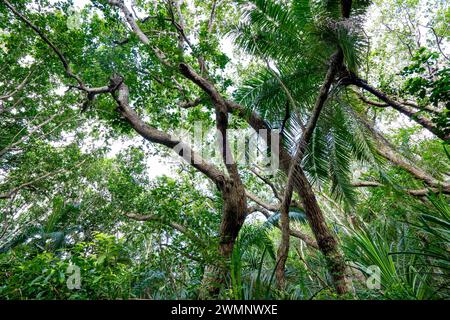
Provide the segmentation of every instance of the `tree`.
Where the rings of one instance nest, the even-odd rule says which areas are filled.
[[[281,237],[275,266],[278,289],[287,289],[286,264],[289,259],[291,237],[298,238],[314,251],[318,249],[325,260],[332,284],[339,295],[351,292],[349,271],[339,244],[339,232],[331,228],[326,216],[337,209],[324,209],[325,204],[331,204],[344,213],[354,212],[360,187],[404,189],[408,195],[419,197],[433,193],[450,193],[450,187],[441,174],[430,174],[418,158],[400,151],[367,115],[375,108],[389,114],[388,106],[412,120],[444,142],[448,141],[446,68],[423,79],[434,63],[440,67],[441,54],[423,49],[414,54],[409,39],[406,47],[412,50],[412,63],[401,71],[405,82],[396,89],[382,84],[372,85],[362,76],[370,46],[363,25],[370,2],[345,0],[320,2],[259,0],[197,3],[197,9],[183,1],[129,4],[122,0],[94,1],[77,13],[81,17],[77,24],[68,23],[68,14],[74,10],[67,3],[45,4],[50,10],[42,13],[30,0],[13,3],[2,0],[3,28],[7,31],[1,42],[9,50],[18,42],[24,43],[23,50],[14,50],[4,58],[10,66],[5,74],[12,79],[1,97],[0,117],[15,117],[7,110],[19,110],[21,99],[26,98],[33,107],[24,113],[45,111],[48,120],[8,130],[21,133],[1,149],[0,157],[8,157],[8,178],[12,180],[3,187],[0,198],[7,199],[20,195],[18,200],[27,203],[24,190],[30,189],[33,196],[40,181],[63,186],[69,172],[52,158],[52,169],[35,175],[28,168],[26,180],[14,179],[14,173],[22,162],[31,165],[30,159],[15,158],[14,148],[35,148],[27,141],[57,120],[62,129],[49,137],[39,136],[39,143],[50,146],[53,139],[63,139],[68,132],[75,132],[80,143],[88,136],[105,135],[105,150],[109,139],[136,134],[156,147],[166,158],[172,149],[195,172],[213,184],[215,210],[220,212],[220,223],[209,221],[208,225],[217,228],[217,257],[206,252],[190,256],[205,266],[202,297],[218,296],[220,290],[229,286],[230,277],[235,280],[235,244],[247,217],[254,212],[263,213],[269,220],[279,214]],[[214,231],[208,230],[207,240],[181,220],[182,207],[178,214],[160,215],[161,210],[171,212],[171,204],[152,211],[141,199],[153,197],[140,189],[150,182],[130,174],[113,183],[118,188],[100,184],[89,177],[91,169],[110,165],[97,160],[105,156],[104,150],[98,150],[94,161],[79,151],[73,151],[68,147],[62,150],[62,162],[80,169],[66,188],[74,191],[84,185],[95,186],[94,199],[99,206],[105,201],[104,193],[113,195],[112,211],[120,216],[168,228],[198,249],[214,243]],[[280,160],[280,173],[268,176],[253,168],[253,163],[241,165],[232,149],[233,139],[230,134],[231,128],[252,128],[267,145],[267,150]],[[179,129],[193,131],[192,125],[199,120],[217,132],[219,161],[201,152],[173,133]],[[229,59],[220,49],[220,42],[229,34],[237,46],[255,61],[245,70],[227,74]],[[399,188],[383,176],[387,161],[402,169],[416,180]],[[291,225],[292,207],[297,207],[306,215],[313,237]],[[353,166],[369,170],[366,179],[353,180]],[[25,57],[40,67],[39,78],[21,62]],[[443,50],[440,33],[433,28],[438,49]],[[208,196],[192,193],[195,200],[204,201]],[[271,137],[276,137],[279,129],[281,143],[278,147]],[[69,117],[74,113],[85,126]],[[135,148],[132,155],[144,158]],[[267,197],[263,189],[274,194]],[[53,150],[39,146],[40,151]],[[93,123],[99,129],[90,130]]]

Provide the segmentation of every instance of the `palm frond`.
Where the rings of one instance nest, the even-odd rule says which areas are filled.
[[[307,219],[306,215],[304,211],[300,209],[295,207],[291,207],[289,210],[289,220],[301,223],[306,223]],[[265,228],[267,228],[278,225],[280,220],[281,216],[280,212],[276,212],[271,216],[267,219],[263,226]]]

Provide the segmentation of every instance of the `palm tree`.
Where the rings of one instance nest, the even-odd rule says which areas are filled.
[[[355,186],[376,186],[372,183],[352,183],[352,164],[355,160],[365,164],[372,164],[382,177],[385,160],[411,173],[414,178],[425,183],[428,188],[416,190],[406,190],[409,194],[418,196],[441,190],[448,193],[449,185],[436,179],[404,157],[377,131],[366,118],[363,103],[367,103],[351,85],[367,90],[400,112],[395,101],[384,101],[379,94],[358,77],[363,64],[368,41],[362,27],[365,11],[371,1],[330,1],[316,2],[301,0],[285,2],[265,0],[244,1],[244,18],[231,32],[242,49],[261,60],[262,66],[243,82],[235,94],[235,100],[267,120],[269,127],[280,129],[285,147],[300,167],[294,168],[298,174],[304,171],[308,185],[325,186],[336,199],[342,201],[345,207],[350,208],[355,204]],[[280,269],[283,269],[289,245],[287,235],[279,248]],[[289,233],[287,215],[284,211],[284,235]],[[307,213],[317,209],[304,201],[304,208]],[[306,192],[306,196],[311,198],[311,192]],[[318,232],[314,232],[319,243]],[[280,271],[279,281],[283,281]]]
[[[302,184],[300,192],[304,207],[320,248],[327,258],[338,292],[348,292],[345,274],[345,267],[335,239],[323,223],[313,219],[323,215],[310,185],[319,182],[329,184],[332,194],[349,205],[354,204],[354,191],[351,183],[350,164],[353,157],[362,160],[371,161],[370,143],[359,130],[359,126],[348,115],[343,97],[346,92],[339,87],[339,79],[344,69],[357,73],[366,42],[361,29],[361,16],[367,6],[368,1],[335,1],[313,2],[301,0],[286,2],[266,0],[243,1],[244,19],[233,29],[232,33],[240,47],[264,62],[265,66],[244,82],[234,95],[237,101],[266,119],[270,127],[280,129],[285,146],[293,158],[293,164],[287,164],[288,181],[284,199],[291,198],[293,182]],[[284,265],[289,245],[289,236],[284,236],[279,250],[280,270],[277,277],[279,282],[283,282]],[[282,212],[281,223],[284,235],[289,234],[287,211]]]

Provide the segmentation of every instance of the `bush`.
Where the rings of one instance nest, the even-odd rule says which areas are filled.
[[[82,242],[77,244],[70,249],[63,249],[52,252],[47,251],[37,252],[23,246],[16,249],[0,255],[0,266],[3,271],[0,276],[0,298],[5,299],[121,299],[132,298],[132,283],[136,273],[130,262],[123,244],[113,236],[97,233],[92,242]],[[79,273],[79,281],[76,280]]]

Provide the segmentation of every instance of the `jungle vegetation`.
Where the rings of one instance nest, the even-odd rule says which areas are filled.
[[[450,299],[450,277],[450,7],[448,1],[438,0],[69,0],[0,0],[0,299]],[[246,159],[246,147],[240,153],[228,152],[235,141],[231,132],[249,132],[266,145],[259,151],[279,161],[276,170]],[[221,135],[218,146],[211,137],[205,139],[217,148],[214,157],[184,138],[198,125]]]

